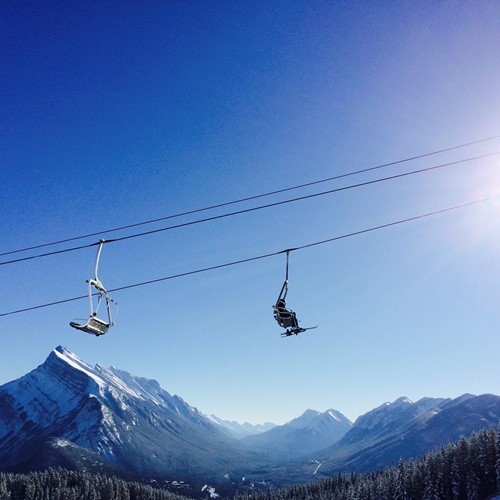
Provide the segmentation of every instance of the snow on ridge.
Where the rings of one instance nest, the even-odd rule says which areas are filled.
[[[333,414],[332,410],[328,410],[327,414],[333,418],[335,420],[340,422],[340,418],[334,413]]]
[[[368,412],[368,414],[373,414],[381,410],[388,408],[394,409],[405,404],[409,404],[413,405],[415,403],[405,396],[401,396],[394,401],[393,402],[389,402],[387,401],[383,403],[379,406]],[[358,418],[360,418],[364,416],[363,414],[362,416]]]
[[[113,387],[119,391],[137,399],[146,400],[150,400],[158,406],[162,404],[156,395],[149,391],[138,381],[136,377],[113,367],[109,369],[107,369],[98,364],[93,368],[67,349],[60,346],[53,350],[55,355],[73,368],[84,373],[96,382],[99,388],[99,392],[104,396],[104,389],[107,385]],[[125,380],[121,377],[126,374],[129,380]]]
[[[169,406],[164,402],[165,398],[164,394],[170,396],[170,394],[162,388],[156,380],[136,376],[112,366],[108,369],[102,369],[116,384],[122,390],[135,398],[150,401],[159,406]]]
[[[222,421],[222,419],[220,419],[214,415],[210,414],[212,415],[204,415],[206,418],[213,422],[217,424],[220,424]]]
[[[96,373],[94,369],[89,365],[84,362],[74,354],[62,347],[60,345],[58,348],[54,349],[53,353],[59,358],[75,369],[84,373],[91,378],[97,383],[100,388],[105,385],[105,381],[100,377]]]
[[[412,405],[415,403],[405,396],[401,396],[392,403],[389,405],[394,406],[399,406],[407,404],[411,404]]]
[[[116,372],[111,369],[107,369],[99,365],[96,365],[96,368],[106,381],[108,385],[114,387],[123,393],[125,393],[134,398],[139,399],[146,399],[143,394],[142,394],[133,388],[119,376],[120,374]]]

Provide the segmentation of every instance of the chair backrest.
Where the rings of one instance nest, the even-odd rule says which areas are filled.
[[[70,326],[87,333],[92,334],[97,336],[104,335],[110,327],[110,324],[100,319],[95,316],[91,316],[86,323],[80,324],[73,322],[70,323]]]
[[[94,334],[98,334],[101,335],[106,333],[110,326],[110,324],[94,316],[89,319],[88,323],[88,327]]]
[[[295,326],[296,321],[294,318],[294,313],[286,308],[282,307],[278,307],[277,304],[274,308],[274,316],[280,326],[286,328]]]

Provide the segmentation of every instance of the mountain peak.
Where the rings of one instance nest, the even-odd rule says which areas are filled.
[[[413,401],[412,401],[408,398],[405,396],[401,396],[392,403],[391,406],[395,407],[409,404],[413,404]]]
[[[52,365],[59,365],[63,363],[70,367],[71,369],[76,370],[90,379],[97,384],[97,386],[101,387],[106,384],[102,378],[101,378],[93,367],[86,363],[73,353],[60,345],[54,349],[49,356],[43,366],[48,364],[47,368],[51,370]]]
[[[317,419],[321,412],[311,409],[307,409],[298,417],[290,421],[286,425],[293,427],[299,428],[303,428],[307,427],[316,419]]]
[[[312,416],[319,415],[321,412],[317,410],[310,409],[306,409],[303,413],[302,416]]]
[[[415,404],[410,399],[405,396],[401,396],[392,402],[387,401],[370,411],[365,415],[376,413],[381,411],[385,413],[385,412],[394,410],[404,406],[411,405]],[[363,415],[357,418],[362,418],[365,416]]]
[[[340,422],[346,419],[346,417],[338,411],[333,409],[328,409],[324,414],[333,419]]]
[[[77,365],[82,367],[84,366],[88,369],[92,369],[89,365],[82,361],[81,359],[66,348],[60,345],[53,350],[49,356],[54,356],[59,359],[66,362],[71,365]]]

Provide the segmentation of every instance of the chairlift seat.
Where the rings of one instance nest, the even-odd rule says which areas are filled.
[[[75,322],[70,322],[70,326],[71,326],[77,329],[96,336],[100,336],[105,334],[110,327],[112,325],[100,319],[96,316],[91,316],[85,324],[79,324]]]
[[[279,325],[285,328],[298,328],[298,322],[295,312],[291,311],[284,307],[274,306],[274,316]]]

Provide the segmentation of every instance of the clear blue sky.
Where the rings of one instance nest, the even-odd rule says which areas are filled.
[[[2,252],[133,223],[300,184],[500,134],[500,5],[497,1],[389,2],[57,2],[3,1],[0,6],[0,159],[2,171],[0,246]],[[238,421],[285,423],[308,409],[336,408],[352,419],[384,402],[405,395],[414,400],[425,396],[455,397],[465,392],[500,394],[500,201],[495,201],[291,254],[289,304],[305,325],[320,325],[315,331],[283,340],[271,309],[284,279],[285,258],[281,256],[115,293],[120,308],[116,326],[100,339],[70,329],[69,322],[88,314],[85,300],[0,318],[0,385],[36,368],[59,343],[91,364],[113,365],[137,375],[157,379],[164,388],[206,413]],[[100,278],[109,289],[293,247],[490,196],[500,194],[500,160],[493,158],[257,212],[107,245],[102,252]],[[85,294],[93,269],[95,248],[1,266],[0,313]],[[243,208],[500,150],[500,139],[442,155],[236,207]],[[167,226],[170,221],[113,235]]]

